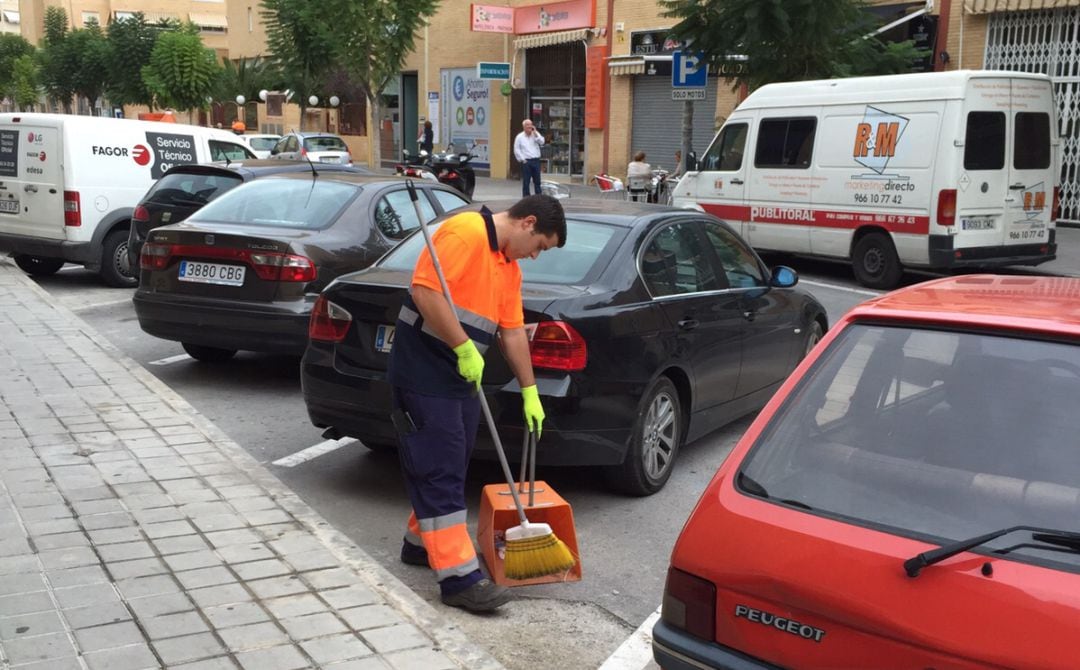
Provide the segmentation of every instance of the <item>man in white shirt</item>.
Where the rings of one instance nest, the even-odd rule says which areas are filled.
[[[540,177],[540,161],[541,149],[544,145],[545,139],[535,127],[531,119],[525,119],[522,123],[523,130],[516,137],[514,143],[514,151],[515,157],[521,165],[521,169],[523,196],[529,196],[529,184],[531,179],[533,186],[534,194],[541,194]]]

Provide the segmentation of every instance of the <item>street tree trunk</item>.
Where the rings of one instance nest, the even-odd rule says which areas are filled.
[[[372,158],[372,164],[368,167],[377,172],[381,167],[381,115],[380,94],[373,95],[368,91],[367,96],[370,109],[371,124],[368,130],[368,136],[371,147],[370,154]]]

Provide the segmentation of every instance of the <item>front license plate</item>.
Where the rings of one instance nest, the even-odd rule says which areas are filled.
[[[16,214],[20,212],[20,202],[16,199],[7,199],[5,200],[0,200],[0,213]]]
[[[994,217],[963,217],[961,220],[961,230],[991,230],[995,228],[995,222]]]
[[[188,282],[223,285],[232,286],[243,286],[246,268],[242,266],[200,262],[181,261],[179,268],[178,280]]]
[[[379,325],[377,328],[375,342],[375,349],[379,352],[386,353],[390,352],[393,344],[395,331],[395,326],[385,325]]]

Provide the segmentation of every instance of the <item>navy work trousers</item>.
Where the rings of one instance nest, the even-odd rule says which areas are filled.
[[[541,194],[541,183],[540,158],[529,158],[521,164],[522,176],[522,193],[524,197],[530,195],[529,190],[530,180],[533,185],[533,190],[534,194]]]
[[[449,398],[425,395],[396,387],[394,397],[395,410],[406,415],[397,414],[400,447],[399,454],[407,490],[413,510],[405,541],[422,544],[428,555],[429,565],[435,570],[443,595],[452,595],[482,579],[476,554],[466,526],[465,482],[469,460],[474,447],[480,416],[479,397]]]

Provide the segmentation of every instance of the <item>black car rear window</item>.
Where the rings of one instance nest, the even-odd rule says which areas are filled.
[[[241,176],[230,174],[192,174],[182,172],[165,175],[153,186],[144,199],[144,202],[167,207],[173,206],[184,207],[200,207],[242,183]]]
[[[275,179],[271,178],[249,182],[242,187],[235,189],[197,212],[191,220],[266,226],[271,227],[319,229],[330,225],[342,210],[361,190],[356,185],[322,179]]]
[[[308,137],[304,139],[304,148],[308,151],[348,151],[348,148],[340,138],[332,136],[317,136],[315,137]]]
[[[594,270],[599,270],[598,263],[608,255],[603,252],[622,238],[622,228],[599,223],[578,221],[567,219],[567,240],[564,247],[551,249],[542,253],[535,259],[524,259],[519,261],[524,282],[556,284],[573,284],[580,283],[592,274]],[[405,240],[380,261],[379,267],[402,270],[412,270],[425,243],[423,235],[418,233]],[[433,224],[428,227],[433,234],[439,224]]]

